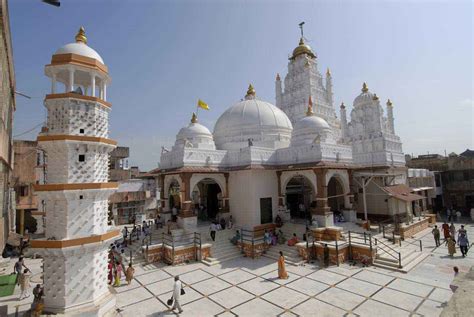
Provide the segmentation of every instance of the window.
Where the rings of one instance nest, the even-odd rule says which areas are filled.
[[[28,196],[28,188],[29,190],[28,186],[20,186],[20,196]]]
[[[80,132],[82,134],[84,134],[85,130],[84,132],[84,129],[80,129],[79,133]]]
[[[79,198],[81,201],[83,199],[83,195],[80,195]]]
[[[85,162],[85,155],[84,154],[80,154],[78,158],[79,162]]]
[[[435,179],[436,187],[441,187],[441,175],[438,173],[435,174]]]

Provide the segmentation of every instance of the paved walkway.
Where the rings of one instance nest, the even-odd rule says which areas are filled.
[[[368,316],[377,315],[383,312],[384,316],[438,316],[452,295],[449,285],[453,277],[452,267],[456,265],[463,271],[467,271],[474,263],[474,251],[465,258],[461,257],[459,251],[454,258],[449,258],[445,245],[436,249],[429,229],[416,236],[423,241],[424,249],[433,253],[407,274],[372,267],[364,268],[345,265],[323,269],[311,264],[297,267],[287,266],[290,276],[288,280],[277,280],[277,266],[275,261],[265,258],[255,260],[243,258],[232,260],[213,267],[208,267],[200,263],[178,266],[150,265],[138,268],[135,279],[131,285],[118,288],[117,302],[123,316],[171,316],[176,314],[167,310],[166,300],[170,298],[174,275],[179,275],[185,284],[186,295],[182,297],[184,313],[180,316],[314,316],[317,311],[317,316]],[[470,237],[474,237],[474,225],[467,226]]]
[[[290,276],[288,280],[277,280],[277,265],[275,261],[265,258],[256,259],[238,258],[209,268],[201,263],[176,266],[168,266],[161,264],[137,266],[135,278],[130,285],[125,285],[117,288],[117,305],[120,309],[119,316],[175,316],[175,312],[170,312],[165,304],[171,296],[174,275],[179,275],[185,284],[186,293],[182,298],[184,313],[180,316],[316,316],[376,316],[382,313],[384,317],[397,316],[438,316],[452,295],[449,285],[453,278],[452,266],[458,266],[461,272],[467,272],[474,263],[474,248],[466,258],[462,258],[459,251],[454,258],[450,258],[444,245],[436,249],[429,229],[416,236],[423,241],[424,250],[430,251],[431,255],[406,274],[373,267],[365,268],[350,266],[346,264],[323,269],[314,264],[308,264],[304,266],[286,266]],[[8,316],[20,316],[28,309],[32,298],[18,301],[19,289],[11,296],[0,299],[0,306],[8,306]],[[36,276],[39,272],[41,261],[27,259],[26,264],[31,267]],[[474,238],[474,225],[470,224],[465,227],[473,241]]]

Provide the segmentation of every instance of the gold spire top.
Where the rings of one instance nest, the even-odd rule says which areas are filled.
[[[83,26],[81,26],[78,32],[75,37],[75,39],[77,43],[81,42],[85,44],[87,44],[87,38],[85,34],[85,31]]]
[[[197,116],[195,112],[192,113],[191,123],[197,123],[198,121],[198,120]]]
[[[376,101],[380,100],[379,99],[379,98],[375,93],[373,96],[373,100]]]
[[[331,76],[331,72],[329,68],[327,68],[326,76],[327,74],[327,76]]]
[[[247,92],[246,97],[249,96],[255,96],[256,94],[256,92],[253,86],[251,85],[253,84],[249,84],[249,86]]]
[[[393,106],[391,101],[392,100],[388,99],[386,104],[387,106],[392,107]]]
[[[344,102],[342,102],[340,106],[341,109],[345,109],[346,108],[344,104]]]
[[[362,92],[364,93],[368,92],[368,87],[366,83],[365,82],[363,83]]]
[[[277,73],[276,78],[277,81],[280,81],[281,80],[280,77],[279,73]]]
[[[311,96],[309,96],[308,104],[308,108],[306,114],[306,116],[312,116],[313,114],[313,105]]]

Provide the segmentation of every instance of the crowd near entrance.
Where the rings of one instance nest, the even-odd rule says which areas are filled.
[[[222,195],[222,191],[219,185],[214,179],[206,178],[197,183],[193,190],[192,194],[192,198],[194,209],[197,214],[199,221],[207,221],[214,220],[219,212],[223,206]]]
[[[291,218],[294,220],[301,219],[310,219],[310,206],[312,199],[312,187],[309,181],[303,176],[294,176],[288,183],[285,190],[286,196],[286,206],[290,211]]]

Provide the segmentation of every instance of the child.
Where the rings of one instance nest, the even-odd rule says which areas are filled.
[[[126,276],[126,280],[128,284],[129,285],[133,279],[134,274],[135,270],[132,266],[132,263],[130,262],[125,274]]]

